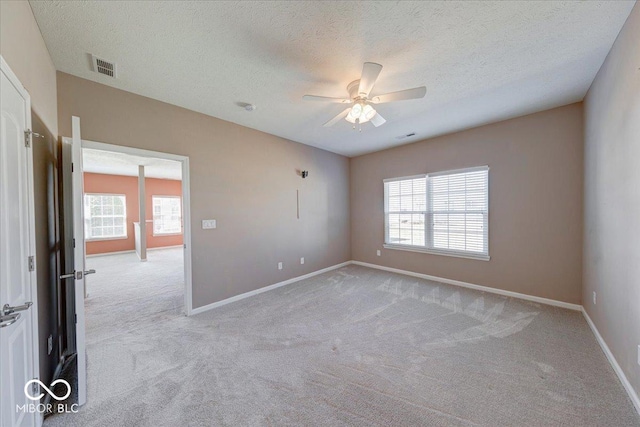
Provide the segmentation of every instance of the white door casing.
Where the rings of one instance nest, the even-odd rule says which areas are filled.
[[[25,385],[33,379],[39,379],[39,363],[36,272],[35,267],[35,234],[33,176],[33,165],[30,134],[31,116],[29,95],[1,56],[0,93],[1,98],[0,151],[0,314],[4,320],[0,322],[0,419],[1,426],[41,426],[43,419],[42,413],[26,410],[24,406],[39,402],[28,399],[25,392]],[[12,313],[4,309],[6,304],[17,309]]]
[[[84,233],[83,181],[82,150],[82,143],[80,129],[80,118],[72,116],[72,145],[73,173],[72,177],[73,187],[73,236],[76,243],[74,250],[75,288],[76,334],[77,364],[77,383],[78,405],[82,406],[86,403],[87,393],[86,351],[85,338],[85,298],[86,292],[85,265],[86,255]]]

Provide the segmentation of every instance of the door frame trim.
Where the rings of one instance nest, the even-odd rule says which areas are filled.
[[[185,280],[184,295],[184,311],[186,316],[191,316],[193,312],[192,289],[192,249],[190,186],[189,163],[189,157],[180,155],[125,146],[93,141],[82,139],[82,148],[86,148],[128,154],[143,157],[157,158],[181,162],[182,166],[182,191],[183,213],[184,229],[183,233],[184,255],[184,276]],[[69,141],[72,139],[64,136],[62,140]]]
[[[35,233],[35,206],[34,183],[33,148],[33,140],[28,151],[27,156],[27,177],[28,181],[27,185],[28,191],[27,199],[28,203],[28,217],[29,251],[34,260],[34,269],[29,274],[31,293],[31,297],[33,304],[31,308],[32,324],[32,355],[33,377],[40,380],[40,374],[39,367],[40,362],[39,339],[38,306],[37,272],[38,262],[35,251],[36,250]],[[26,130],[31,130],[31,105],[29,93],[12,70],[1,54],[0,57],[0,71],[6,75],[8,79],[18,91],[25,101],[25,122]],[[39,427],[43,425],[44,415],[35,410],[35,425]]]

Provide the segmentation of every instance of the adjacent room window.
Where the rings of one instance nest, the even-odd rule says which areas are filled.
[[[85,237],[86,240],[111,239],[123,238],[127,238],[126,215],[126,199],[125,195],[113,194],[84,194]]]
[[[488,166],[384,180],[385,214],[385,248],[404,249],[484,259],[489,259],[488,240]]]
[[[153,206],[153,235],[181,234],[182,230],[181,209],[181,198],[178,196],[152,196]]]

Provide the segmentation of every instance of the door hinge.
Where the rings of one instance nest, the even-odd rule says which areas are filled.
[[[34,272],[34,256],[29,256],[28,259],[28,271],[32,272],[33,270]]]
[[[75,238],[72,239],[73,248],[77,247],[76,246]]]
[[[74,170],[74,165],[72,161],[71,166],[71,171],[73,174]]]
[[[74,321],[77,325],[77,314],[74,314]]]

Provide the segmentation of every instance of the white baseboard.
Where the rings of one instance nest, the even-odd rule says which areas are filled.
[[[155,247],[149,247],[148,246],[147,251],[151,251],[167,249],[178,248],[184,248],[184,245],[182,244],[178,245],[167,246]]]
[[[332,266],[290,279],[235,296],[216,302],[192,309],[191,315],[196,315],[215,308],[237,301],[290,284],[306,279],[322,274],[326,272],[340,268],[351,264],[353,261],[348,261],[343,263]]]
[[[89,258],[102,256],[117,255],[129,253],[135,253],[135,250],[124,250],[126,251],[121,251],[109,252],[92,254],[86,255],[86,258]]]
[[[593,322],[583,306],[581,310],[596,339],[625,389],[637,411],[640,415],[640,398],[626,377],[623,371]]]
[[[561,301],[514,292],[455,280],[419,273],[358,261],[352,261],[353,264],[386,271],[434,281],[452,285],[500,295],[521,299],[558,307],[579,311],[583,308],[581,305],[569,303]]]
[[[86,255],[86,258],[90,258],[95,257],[102,256],[117,255],[130,253],[134,253],[137,251],[133,250],[123,250],[125,251],[120,251],[100,253]],[[166,249],[178,248],[182,248],[185,246],[181,245],[174,245],[170,246],[160,247],[147,248],[147,251],[161,250]]]

